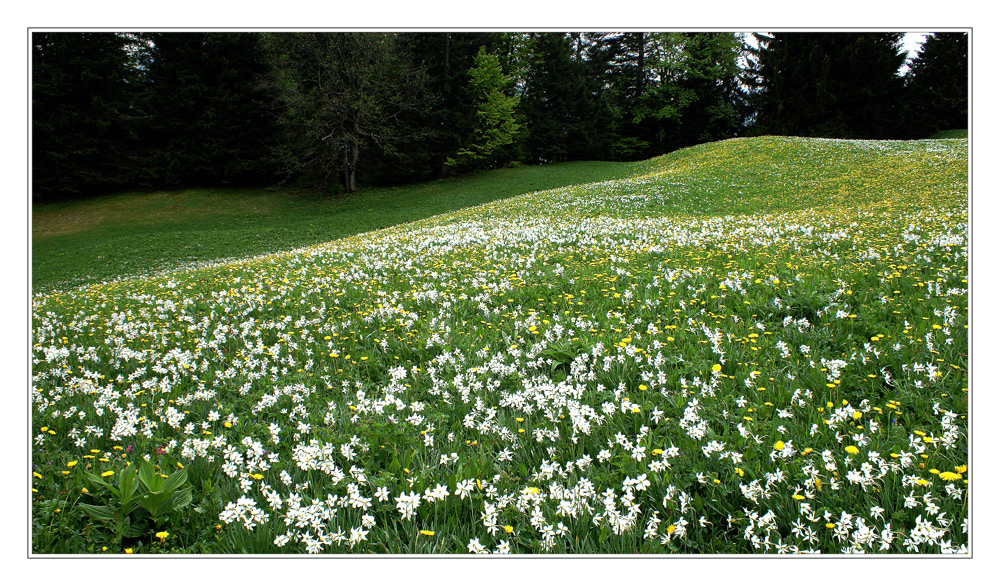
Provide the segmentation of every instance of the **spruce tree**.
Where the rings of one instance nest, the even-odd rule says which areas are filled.
[[[606,158],[608,154],[610,111],[602,97],[601,77],[591,62],[585,59],[574,60],[570,37],[563,33],[540,33],[531,35],[530,46],[533,59],[528,69],[524,96],[521,101],[521,112],[526,120],[527,131],[524,135],[523,148],[528,162],[552,162]]]
[[[133,181],[138,171],[133,155],[136,146],[135,127],[139,114],[135,107],[135,83],[137,71],[126,48],[130,41],[126,36],[113,33],[36,32],[32,34],[32,183],[34,197],[41,198],[83,195],[124,188]]]
[[[481,48],[491,51],[501,35],[497,33],[448,32],[444,33],[404,33],[399,35],[398,42],[408,47],[414,64],[426,74],[427,105],[434,104],[424,112],[423,120],[427,134],[420,149],[426,151],[426,160],[423,165],[429,167],[430,175],[435,178],[446,177],[449,171],[448,160],[471,141],[476,125],[476,110],[467,95],[470,71],[475,65],[476,56]]]
[[[775,33],[760,52],[761,91],[758,95],[759,108],[755,132],[759,134],[776,134],[827,137],[883,139],[898,136],[902,121],[901,96],[904,83],[898,72],[906,57],[900,48],[902,33]]]
[[[912,130],[913,138],[923,138],[941,130],[954,129],[966,129],[968,125],[968,34],[964,33],[933,33],[928,36],[907,72],[907,124]]]
[[[266,159],[276,130],[268,110],[268,100],[259,83],[267,69],[260,42],[260,35],[255,33],[171,33],[153,33],[149,38],[150,51],[145,99],[150,116],[143,137],[153,182],[162,185],[223,185],[265,181],[273,176]]]
[[[466,167],[480,165],[488,168],[493,166],[495,154],[501,149],[513,143],[521,126],[516,119],[516,108],[519,101],[519,96],[506,94],[509,82],[503,72],[498,58],[481,47],[475,61],[475,65],[469,72],[468,96],[476,111],[476,125],[472,137],[467,145],[457,151],[454,157],[449,159],[449,166]]]

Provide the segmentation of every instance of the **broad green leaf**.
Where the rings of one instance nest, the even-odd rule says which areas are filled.
[[[115,511],[111,507],[105,506],[89,505],[91,504],[80,503],[78,506],[92,518],[99,521],[110,521],[115,519]]]
[[[138,474],[141,481],[147,490],[155,492],[162,489],[163,479],[156,473],[153,465],[149,461],[144,461],[140,466]]]
[[[134,538],[142,536],[147,530],[147,523],[143,520],[137,520],[130,523],[124,532],[123,536],[130,538]]]
[[[158,516],[163,505],[169,502],[171,497],[169,494],[161,491],[162,492],[148,493],[138,500],[139,505],[153,516]]]
[[[139,486],[137,479],[137,474],[135,470],[129,470],[122,474],[119,483],[119,488],[121,492],[120,496],[123,502],[123,504],[131,501]]]
[[[85,474],[89,480],[94,483],[107,489],[115,495],[116,497],[120,495],[120,493],[117,488],[116,488],[97,475],[89,472]]]
[[[171,493],[185,483],[187,479],[187,471],[184,469],[180,469],[169,476],[164,483],[162,489],[164,492]]]
[[[191,503],[192,499],[192,488],[190,485],[179,490],[174,493],[172,502],[175,510],[185,507]]]

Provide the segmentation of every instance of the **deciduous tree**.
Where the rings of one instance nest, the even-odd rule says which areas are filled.
[[[425,76],[402,57],[394,35],[383,33],[303,33],[270,35],[269,40],[273,58],[273,84],[281,103],[280,122],[284,132],[283,144],[276,154],[288,174],[298,176],[313,184],[328,187],[338,182],[349,192],[357,190],[357,180],[364,158],[372,152],[393,153],[401,143],[409,138],[403,120],[406,114],[426,105]]]

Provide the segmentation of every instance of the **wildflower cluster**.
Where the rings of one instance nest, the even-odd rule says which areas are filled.
[[[184,468],[195,491],[183,524],[128,537],[131,548],[202,546],[215,552],[598,553],[965,553],[967,549],[967,216],[964,141],[880,142],[773,139],[763,145],[800,164],[848,165],[858,175],[837,193],[787,174],[773,179],[796,187],[779,202],[760,190],[766,167],[737,183],[724,174],[702,175],[750,156],[740,140],[722,144],[698,160],[699,148],[644,176],[537,193],[323,245],[206,268],[34,296],[31,389],[35,532],[43,536],[44,519],[80,503],[98,505],[111,494],[86,474],[111,478],[144,459],[164,470]],[[856,161],[874,159],[900,180],[883,185],[885,174],[865,175]],[[92,545],[102,546],[98,524],[90,519]],[[937,181],[924,185],[910,176],[929,174]]]

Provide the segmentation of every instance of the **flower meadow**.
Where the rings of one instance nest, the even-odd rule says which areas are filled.
[[[967,140],[859,141],[766,137],[707,144],[648,161],[635,177],[538,192],[305,249],[36,295],[32,298],[31,491],[33,553],[388,554],[967,554],[969,549]]]

